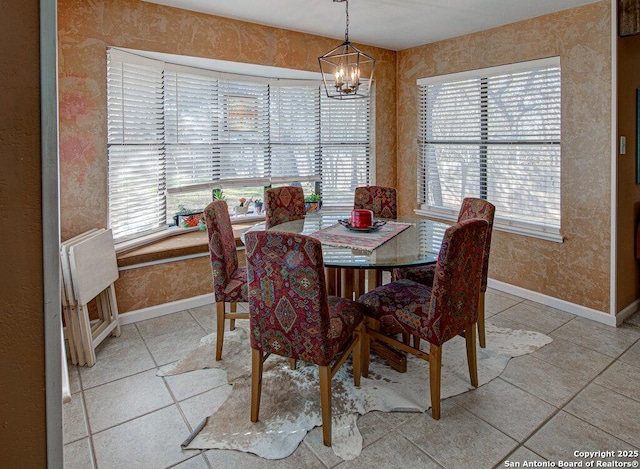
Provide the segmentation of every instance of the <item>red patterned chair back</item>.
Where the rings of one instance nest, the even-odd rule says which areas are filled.
[[[355,188],[354,201],[354,209],[365,209],[372,210],[376,217],[395,219],[397,218],[397,193],[395,188],[380,186],[363,186]]]
[[[436,345],[441,345],[448,340],[465,331],[469,325],[477,320],[482,268],[483,251],[489,225],[485,220],[473,219],[460,222],[447,229],[444,236],[436,267],[428,315],[424,317],[422,327],[429,341]]]
[[[223,298],[225,288],[234,273],[238,267],[238,259],[236,249],[236,244],[231,222],[226,201],[222,200],[217,200],[212,202],[205,208],[204,213],[207,228],[210,257],[214,283],[214,292],[217,298]]]
[[[328,345],[331,326],[326,288],[321,245],[319,241],[300,234],[272,231],[255,231],[246,233],[245,240],[248,270],[251,347],[265,352],[302,360],[323,366],[330,363],[336,352]]]
[[[305,214],[305,209],[304,194],[302,188],[293,186],[285,186],[268,189],[265,193],[265,222],[266,230],[279,224],[304,218]]]
[[[481,292],[485,292],[487,288],[488,271],[490,252],[492,232],[495,210],[495,206],[486,200],[477,198],[464,198],[458,216],[458,222],[470,219],[477,218],[488,221],[488,229],[486,242],[484,251],[483,260],[481,288]]]

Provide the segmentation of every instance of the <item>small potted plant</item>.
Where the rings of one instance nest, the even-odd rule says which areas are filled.
[[[260,215],[262,212],[263,207],[263,203],[261,199],[257,199],[253,202],[254,204],[254,210],[256,214]]]
[[[224,194],[222,189],[216,188],[218,189],[213,189],[212,194],[212,200],[225,200],[226,198]]]
[[[238,215],[246,215],[248,211],[249,205],[251,203],[251,199],[247,200],[246,198],[242,197],[239,199],[239,203],[240,204],[235,207],[235,214]]]
[[[187,208],[182,205],[178,205],[178,212],[174,215],[173,219],[176,226],[183,228],[189,228],[198,226],[203,216],[203,210],[192,210]]]
[[[322,206],[322,202],[320,194],[314,194],[316,193],[306,196],[305,197],[305,207],[306,213],[314,213],[320,210]]]

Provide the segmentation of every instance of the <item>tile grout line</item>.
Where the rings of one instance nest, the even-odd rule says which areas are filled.
[[[623,439],[611,434],[600,427],[589,422],[565,410],[568,404],[569,404],[590,385],[594,385],[603,386],[593,382],[619,362],[621,357],[637,344],[640,343],[640,338],[637,339],[615,357],[612,357],[599,351],[578,343],[570,339],[560,338],[554,338],[554,340],[565,341],[569,343],[583,347],[611,359],[611,363],[605,366],[601,371],[591,378],[587,380],[586,384],[579,389],[574,393],[564,402],[554,409],[552,413],[525,437],[521,442],[514,438],[506,434],[480,417],[476,415],[479,419],[516,442],[515,448],[507,455],[503,461],[521,448],[523,448],[537,455],[539,454],[525,445],[546,425],[561,412],[565,412],[590,426],[634,447],[634,445]],[[94,433],[92,432],[89,416],[88,407],[85,393],[99,386],[97,385],[84,390],[82,375],[78,369],[78,378],[80,385],[80,389],[79,393],[82,394],[84,418],[88,433],[89,443],[89,448],[91,452],[91,458],[93,466],[97,469],[97,456],[93,439]],[[172,403],[123,422],[117,424],[99,431],[95,433],[98,434],[115,427],[135,420],[150,414],[169,407],[175,404],[180,413],[187,428],[191,428],[176,396],[169,385],[167,380],[163,378],[163,382],[171,397]],[[391,429],[369,443],[363,450],[368,448],[382,439],[395,433],[410,442],[411,445],[415,447],[441,467],[446,467],[441,464],[428,453],[411,441],[399,428],[402,424],[390,427]],[[142,339],[146,350],[150,355],[155,366],[156,372],[162,367],[170,363],[160,366],[152,353],[147,342],[136,325],[136,330]],[[169,467],[174,467],[178,466],[186,461],[197,458],[200,456],[204,457],[206,466],[211,468],[211,463],[206,456],[206,449],[198,453],[183,460]],[[335,466],[327,466],[310,446],[303,440],[304,444],[323,467],[330,467],[341,466],[345,461],[341,460]],[[195,316],[191,310],[186,310],[198,326],[207,334],[209,334],[203,325]],[[134,374],[103,383],[100,385],[116,382],[116,381],[143,373],[148,372],[154,368],[150,368]],[[550,335],[578,317],[574,316],[548,333]],[[544,402],[546,401],[532,394],[528,391],[510,382],[506,381],[511,385]],[[632,398],[607,387],[603,387],[633,401],[638,402],[636,399]],[[534,356],[538,360],[554,367],[562,370],[563,368]],[[635,331],[640,330],[640,326],[629,323],[623,323],[629,326]],[[525,299],[503,310],[503,312],[519,304],[525,303]],[[188,398],[195,397],[210,391],[209,389]],[[75,443],[85,438],[80,439],[68,442],[67,444]],[[496,312],[491,318],[502,313]],[[465,406],[460,406],[467,410]],[[526,327],[525,323],[522,327]],[[498,467],[499,464],[493,467]]]
[[[82,394],[83,408],[84,415],[88,434],[91,457],[92,464],[94,468],[98,469],[97,457],[94,440],[93,439],[93,434],[90,422],[87,401],[84,388],[82,379],[82,375],[78,368],[78,378],[80,382],[80,393]]]
[[[632,344],[602,370],[591,379],[565,402],[558,407],[556,409],[552,414],[543,421],[531,432],[529,436],[524,439],[507,457],[511,455],[521,447],[538,454],[533,450],[525,445],[526,443],[548,423],[566,407],[570,403],[591,384],[597,384],[593,382],[604,373],[619,360],[619,358],[638,342],[640,342],[640,338]],[[629,444],[630,443],[622,439],[587,421],[567,411],[564,412],[582,421],[588,425],[597,429],[617,439]]]
[[[165,376],[162,376],[161,378],[173,401],[175,406],[187,428],[190,434],[194,430],[189,422],[185,413],[180,404],[180,402],[171,388]],[[211,465],[207,457],[205,456],[206,450],[200,450],[198,453],[169,467],[175,467],[185,462],[200,456],[205,460],[207,467],[211,468]],[[198,325],[207,335],[209,334],[205,328],[195,316],[189,308],[187,312]],[[184,400],[199,396],[215,388],[205,390],[201,393],[196,394]],[[156,364],[158,363],[148,347],[145,339],[143,338],[144,343]],[[156,369],[158,371],[162,367],[174,362],[176,361],[163,365],[158,365]],[[176,360],[177,362],[180,358]]]
[[[501,379],[506,383],[545,403],[550,405],[556,409],[553,412],[525,437],[522,442],[512,437],[501,430],[494,425],[464,406],[462,407],[493,428],[516,442],[515,448],[508,453],[503,459],[493,466],[495,468],[499,467],[501,462],[505,460],[519,449],[524,448],[537,454],[537,453],[524,445],[527,441],[562,410],[562,408],[576,396],[598,376],[597,375],[587,382],[584,387],[579,390],[564,403],[561,407],[557,407],[553,404],[533,394],[527,390],[501,377],[504,370],[494,379]],[[564,371],[564,369],[552,363],[547,362],[533,355],[537,350],[527,355],[546,364]],[[551,337],[550,334],[575,318],[572,318],[563,324],[557,327],[545,335]],[[607,368],[616,361],[615,360],[607,366]]]

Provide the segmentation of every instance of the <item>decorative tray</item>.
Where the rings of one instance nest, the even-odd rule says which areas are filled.
[[[374,232],[380,229],[384,225],[386,224],[386,221],[379,220],[374,222],[371,226],[363,228],[357,228],[352,226],[349,219],[342,219],[337,221],[348,229],[355,232],[366,232],[364,233]]]

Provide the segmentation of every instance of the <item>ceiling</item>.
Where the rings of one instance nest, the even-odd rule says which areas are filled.
[[[349,38],[352,42],[371,45],[393,50],[400,50],[492,28],[530,18],[596,2],[600,0],[350,0],[349,5]],[[149,2],[296,31],[314,34],[343,40],[345,29],[345,3],[325,0],[145,0]]]

